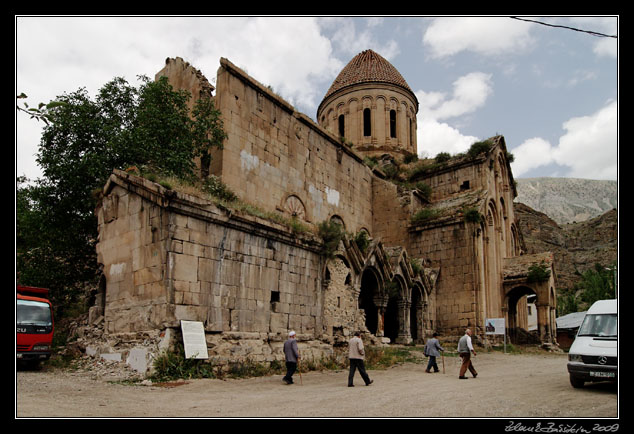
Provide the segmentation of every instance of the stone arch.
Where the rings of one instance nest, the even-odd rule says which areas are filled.
[[[535,290],[528,285],[520,285],[511,289],[506,295],[506,324],[507,334],[511,342],[516,344],[529,342],[528,337],[528,329],[526,300],[528,296],[533,295],[537,297],[537,303],[539,303],[539,296]],[[535,337],[537,343],[539,343],[539,337]]]
[[[383,324],[382,317],[384,306],[383,283],[380,273],[373,267],[366,267],[361,274],[361,282],[358,303],[359,309],[363,309],[365,316],[365,326],[369,332],[377,336],[381,336],[383,331]]]
[[[423,343],[424,337],[424,315],[426,303],[426,296],[424,290],[419,283],[415,283],[411,291],[410,323],[410,334],[414,343]]]
[[[300,220],[310,221],[308,214],[307,209],[302,199],[298,195],[293,193],[288,193],[284,198],[281,205],[282,211],[289,214],[293,217],[297,218]]]
[[[334,214],[330,216],[329,220],[338,224],[341,225],[344,230],[346,229],[346,226],[344,221],[342,217],[336,214]]]
[[[387,300],[384,317],[384,336],[390,339],[390,343],[401,342],[407,336],[409,336],[409,316],[406,310],[408,306],[407,299],[407,286],[401,276],[396,275],[386,286],[386,292]]]

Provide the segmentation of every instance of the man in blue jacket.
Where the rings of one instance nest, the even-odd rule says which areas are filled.
[[[435,373],[440,371],[436,362],[436,357],[440,356],[440,352],[445,350],[441,347],[437,338],[438,334],[433,332],[433,337],[427,340],[424,350],[425,355],[429,357],[428,365],[425,372],[430,373],[432,367]]]
[[[287,372],[282,380],[288,384],[293,384],[293,380],[292,377],[295,372],[297,368],[297,364],[300,357],[297,344],[295,331],[291,331],[289,334],[289,337],[285,342],[283,347],[285,356]]]

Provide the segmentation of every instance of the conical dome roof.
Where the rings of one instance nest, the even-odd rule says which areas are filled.
[[[343,69],[334,81],[324,97],[322,103],[330,96],[336,92],[346,87],[363,83],[385,83],[398,86],[409,92],[417,105],[417,100],[413,92],[405,80],[395,67],[384,58],[369,48],[355,56]]]

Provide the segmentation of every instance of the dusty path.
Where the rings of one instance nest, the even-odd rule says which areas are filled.
[[[192,380],[175,387],[128,385],[93,379],[84,372],[50,371],[18,371],[16,379],[16,414],[17,418],[44,417],[161,417],[167,418],[231,417],[416,417],[437,418],[470,417],[505,418],[614,418],[618,416],[618,401],[617,386],[608,384],[587,384],[584,389],[572,389],[568,380],[565,355],[517,355],[494,353],[479,353],[473,362],[480,375],[476,379],[458,380],[458,358],[445,358],[446,373],[428,374],[424,372],[425,365],[410,363],[385,370],[368,371],[375,384],[365,388],[357,372],[355,388],[347,388],[347,371],[310,372],[302,374],[303,386],[297,374],[295,385],[283,385],[280,376],[235,380]]]

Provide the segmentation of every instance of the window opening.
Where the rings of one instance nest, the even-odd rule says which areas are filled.
[[[345,137],[345,119],[343,114],[338,117],[338,121],[339,135],[341,137]]]
[[[364,133],[364,136],[371,136],[371,111],[369,108],[365,108],[363,112]]]
[[[390,110],[390,137],[392,138],[396,138],[396,111],[394,110]]]

